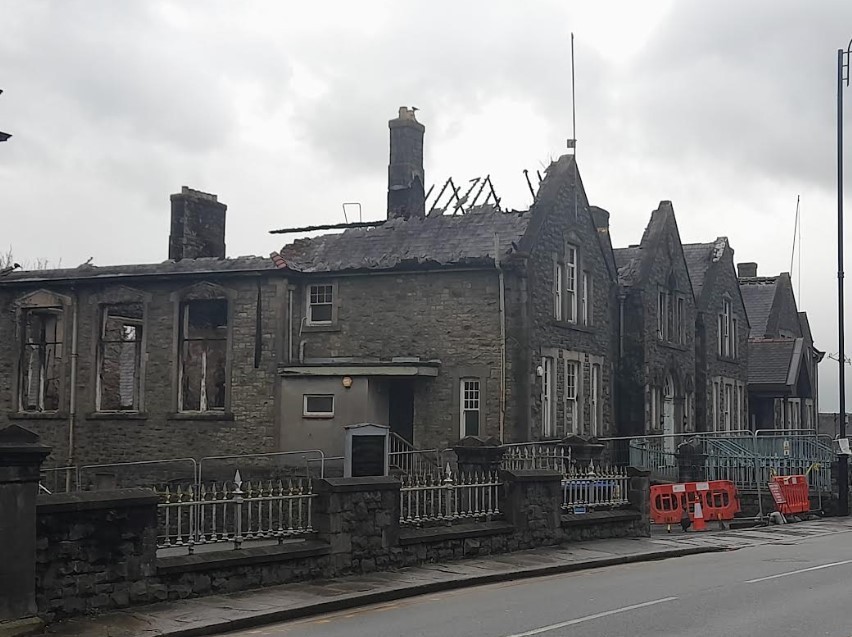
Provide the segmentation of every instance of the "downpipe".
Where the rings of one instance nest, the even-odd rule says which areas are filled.
[[[66,465],[67,467],[73,467],[75,460],[75,434],[76,412],[77,379],[78,339],[78,315],[79,299],[76,293],[73,299],[71,347],[70,391],[69,406],[68,439],[68,451]],[[66,492],[71,492],[72,473],[70,468],[66,472]]]

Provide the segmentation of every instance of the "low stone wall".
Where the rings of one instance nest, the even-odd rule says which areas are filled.
[[[148,582],[156,573],[157,496],[150,491],[142,489],[129,489],[115,492],[80,492],[39,497],[37,507],[36,538],[36,598],[39,612],[49,617],[78,614],[165,599],[165,594],[159,595],[148,587]]]
[[[547,471],[503,472],[503,519],[431,528],[399,527],[400,483],[392,478],[330,478],[316,481],[313,514],[315,535],[277,545],[156,558],[157,495],[142,489],[40,496],[37,513],[37,601],[40,614],[48,620],[144,603],[221,593],[292,582],[393,569],[589,539],[649,535],[648,480],[646,474],[631,477],[630,509],[566,515],[561,510],[560,474]]]

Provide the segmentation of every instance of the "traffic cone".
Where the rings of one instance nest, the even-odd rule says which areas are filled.
[[[703,514],[702,506],[700,500],[695,502],[694,509],[694,531],[702,531],[706,530],[706,525]]]

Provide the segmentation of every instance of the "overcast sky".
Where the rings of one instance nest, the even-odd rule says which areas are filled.
[[[684,242],[708,241],[728,235],[739,261],[758,261],[760,275],[789,270],[797,194],[802,198],[802,268],[793,270],[820,349],[836,353],[836,52],[852,38],[852,1],[588,1],[388,2],[192,1],[0,0],[0,130],[14,134],[0,149],[0,248],[11,246],[19,262],[44,258],[70,268],[92,257],[95,264],[162,261],[167,255],[169,196],[183,185],[215,193],[228,205],[228,255],[267,254],[283,242],[270,228],[343,220],[342,202],[361,202],[364,220],[384,217],[388,124],[400,105],[415,105],[426,128],[426,185],[490,174],[506,205],[523,209],[531,203],[521,170],[538,170],[563,152],[571,130],[570,33],[575,32],[578,158],[590,201],[609,210],[616,247],[638,242],[650,213],[661,199],[672,199]],[[821,365],[821,410],[837,409],[836,362]]]

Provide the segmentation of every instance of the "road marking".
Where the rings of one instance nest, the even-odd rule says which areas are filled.
[[[578,618],[542,627],[525,632],[512,634],[505,637],[528,637],[570,626],[597,619],[655,605],[671,601],[677,600],[677,597],[668,597],[660,599],[624,607]]]
[[[802,573],[820,570],[841,565],[852,564],[852,560],[846,560],[802,569],[801,569],[765,577],[748,580],[745,583],[755,583],[785,577]]]

